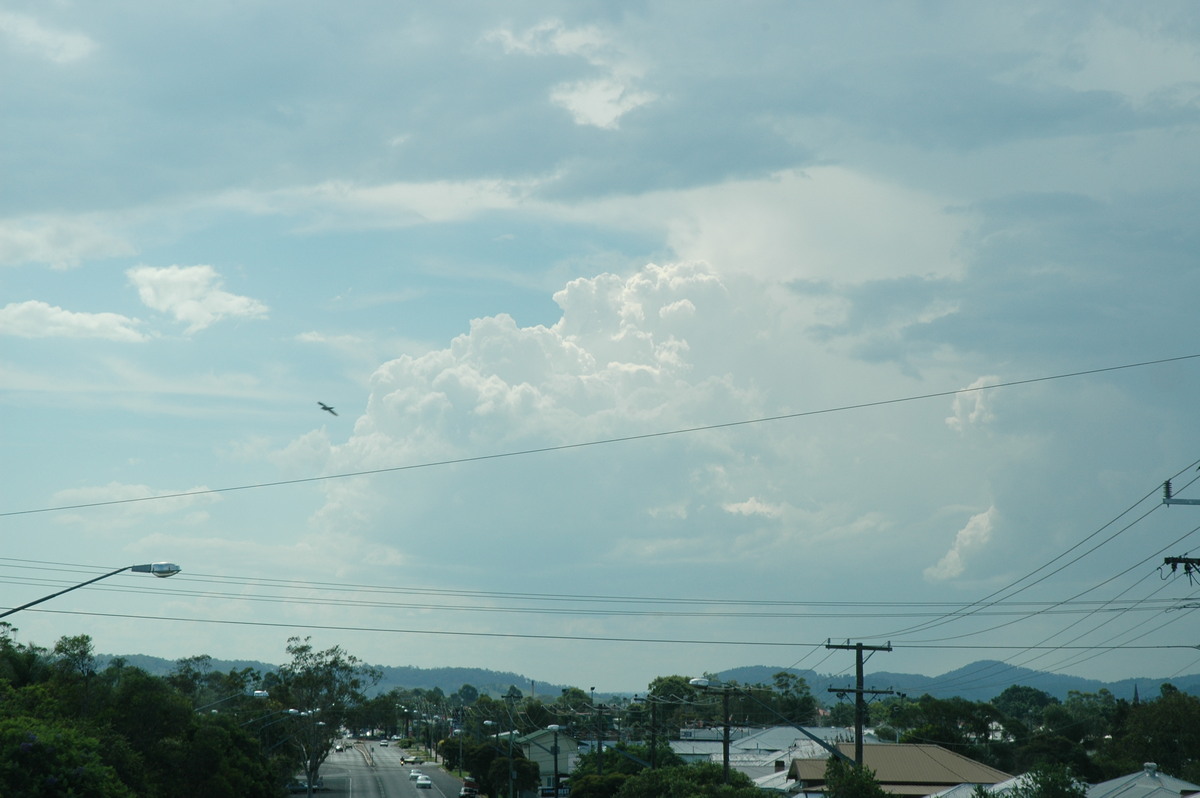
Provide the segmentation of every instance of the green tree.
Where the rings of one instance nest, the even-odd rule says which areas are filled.
[[[780,671],[773,676],[773,685],[775,692],[775,710],[784,718],[792,722],[804,725],[810,724],[815,720],[817,712],[817,704],[805,679],[788,671]]]
[[[855,722],[855,707],[853,701],[839,701],[830,708],[829,723],[832,726],[853,726]]]
[[[699,763],[643,771],[625,778],[615,793],[616,798],[759,798],[762,794],[748,777],[736,771],[730,772],[729,783],[724,783],[723,766],[711,763]],[[572,783],[572,798],[609,798],[612,793],[594,792],[585,795],[577,791],[574,777]]]
[[[1039,764],[1029,771],[1009,790],[1006,798],[1087,798],[1087,785],[1077,780],[1067,766],[1054,764]]]
[[[539,773],[537,764],[523,757],[515,750],[511,760],[506,754],[497,756],[491,760],[481,781],[481,786],[489,795],[498,796],[502,795],[507,796],[511,777],[514,795],[524,791],[531,791],[537,788],[539,781]]]
[[[213,796],[237,796],[241,798],[275,798],[278,794],[278,785],[289,773],[277,771],[262,750],[258,740],[241,727],[233,716],[223,715],[198,717],[181,739],[180,754],[170,775],[173,787],[163,794],[178,798],[209,798]]]
[[[1110,731],[1118,710],[1118,703],[1112,693],[1105,688],[1095,693],[1087,693],[1079,691],[1069,691],[1067,700],[1061,704],[1050,704],[1044,711],[1044,724],[1055,733],[1091,749],[1095,748]]]
[[[888,794],[879,784],[873,771],[865,766],[859,767],[838,757],[830,757],[827,762],[825,774],[825,795],[829,798],[888,798]]]
[[[1030,731],[1040,725],[1046,708],[1060,703],[1057,698],[1041,690],[1025,685],[1011,685],[1002,692],[992,701],[992,705],[1001,712],[1025,725]]]
[[[630,778],[629,774],[619,773],[607,773],[602,776],[592,773],[584,776],[572,776],[570,793],[573,798],[612,798],[617,795]]]
[[[1182,692],[1170,684],[1164,684],[1160,690],[1160,697],[1130,708],[1124,731],[1113,740],[1112,748],[1117,752],[1125,773],[1134,770],[1143,762],[1156,762],[1161,771],[1191,781],[1200,780],[1200,698]]]
[[[378,681],[380,675],[337,646],[319,651],[312,646],[309,638],[291,637],[288,642],[286,650],[292,660],[279,669],[279,699],[283,705],[297,710],[297,714],[288,721],[284,730],[289,735],[283,741],[296,755],[295,761],[304,774],[311,793],[321,765],[332,749],[333,742],[352,708],[365,700],[364,690]]]
[[[1011,743],[992,740],[994,726],[1000,726],[1008,719],[990,704],[970,701],[962,698],[936,699],[929,695],[924,695],[915,702],[906,702],[901,712],[905,729],[901,737],[901,742],[932,743],[941,745],[957,753],[997,767],[1010,755]]]
[[[63,723],[19,716],[0,719],[0,794],[25,798],[40,798],[44,796],[88,796],[92,798],[132,798],[137,794],[123,783],[114,769],[103,761],[101,741]]]

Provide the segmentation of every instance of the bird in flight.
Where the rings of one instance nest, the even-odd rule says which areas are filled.
[[[325,403],[318,401],[319,406],[320,405],[321,409],[329,412],[336,417],[338,415],[335,411],[333,407],[325,404]]]

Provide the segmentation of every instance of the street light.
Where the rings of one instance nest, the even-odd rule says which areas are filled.
[[[214,715],[219,711],[211,708],[231,700],[247,696],[261,700],[269,698],[269,692],[265,690],[255,690],[250,693],[242,692],[236,693],[216,701],[196,708],[195,712],[199,713],[209,709]]]
[[[730,728],[729,697],[732,687],[728,685],[712,685],[708,679],[700,678],[689,679],[689,684],[704,690],[713,689],[719,690],[722,696],[723,736],[722,740],[723,762],[723,784],[729,784],[730,758]]]
[[[0,613],[0,619],[15,613],[77,589],[126,571],[130,571],[142,573],[150,573],[159,578],[164,578],[172,576],[180,572],[181,568],[173,563],[160,562],[156,563],[133,565],[120,568],[92,579]]]
[[[561,727],[555,723],[546,727],[553,732],[553,742],[552,746],[553,764],[553,787],[555,796],[559,795],[559,756],[558,733]]]

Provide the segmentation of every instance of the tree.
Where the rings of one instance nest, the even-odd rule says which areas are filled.
[[[805,679],[788,671],[780,671],[773,676],[773,685],[777,695],[776,704],[778,713],[792,722],[800,724],[810,724],[817,714],[817,704]]]
[[[917,702],[905,702],[899,712],[905,732],[901,736],[901,742],[920,742],[937,744],[963,755],[997,767],[1007,754],[1010,743],[992,741],[993,726],[1001,724],[1006,718],[990,704],[974,702],[962,698],[938,699],[924,694]]]
[[[287,743],[296,755],[296,761],[304,774],[311,794],[321,765],[329,754],[334,740],[351,708],[365,700],[364,690],[379,680],[379,674],[337,646],[321,651],[316,651],[307,638],[291,637],[286,649],[292,660],[279,669],[279,698],[284,705],[298,711],[284,729],[288,736],[281,743]]]
[[[1160,687],[1160,698],[1131,707],[1124,731],[1114,742],[1113,748],[1120,753],[1127,772],[1143,762],[1155,762],[1163,772],[1188,780],[1200,779],[1200,698],[1182,692],[1169,683]]]
[[[872,769],[862,766],[857,766],[838,757],[830,757],[827,762],[825,776],[825,795],[829,798],[888,798],[888,794],[879,784]]]
[[[1076,779],[1069,768],[1063,765],[1041,764],[1028,771],[1008,792],[1006,798],[1086,798],[1087,786]]]
[[[507,795],[511,779],[514,794],[536,789],[539,783],[538,765],[522,756],[515,750],[511,759],[506,755],[499,755],[491,760],[482,780],[482,785],[489,795]]]
[[[1029,729],[1034,729],[1041,724],[1045,709],[1049,706],[1060,703],[1057,698],[1041,690],[1025,685],[1011,685],[991,701],[994,707],[1009,717],[1019,721]]]
[[[1044,712],[1045,725],[1056,733],[1092,749],[1109,733],[1119,705],[1112,693],[1105,688],[1094,694],[1071,690],[1068,694],[1067,700],[1060,705],[1055,704],[1047,707]]]
[[[101,744],[98,740],[60,722],[44,721],[28,717],[17,716],[0,719],[0,791],[5,795],[38,798],[42,796],[92,796],[96,798],[132,798],[136,793],[123,783],[114,769],[103,761]]]
[[[707,762],[645,771],[626,777],[615,794],[616,798],[759,798],[762,794],[747,776],[737,771],[730,772],[729,784],[725,784],[722,765]],[[583,793],[572,778],[572,798],[605,798],[612,793],[591,792]]]
[[[63,636],[58,640],[52,650],[52,655],[55,688],[60,700],[70,705],[73,711],[82,717],[88,715],[91,683],[91,679],[94,675],[95,660],[92,641],[89,635]]]

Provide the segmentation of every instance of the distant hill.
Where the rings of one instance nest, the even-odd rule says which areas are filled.
[[[560,694],[564,686],[535,682],[528,677],[514,673],[463,667],[421,668],[413,666],[374,666],[381,671],[382,677],[375,690],[385,692],[394,688],[431,690],[438,687],[447,695],[455,693],[464,685],[472,685],[482,694],[499,697],[507,693],[513,685],[525,695],[534,694],[552,699]],[[153,675],[166,676],[176,667],[176,661],[139,654],[115,655],[96,655],[98,665],[105,668],[113,659],[122,658],[127,665],[140,668]],[[214,659],[210,662],[212,671],[224,673],[249,668],[265,673],[277,671],[279,665],[257,661]]]
[[[1107,682],[1016,667],[1000,662],[985,659],[935,677],[881,671],[865,674],[864,681],[866,688],[891,689],[914,698],[927,694],[940,698],[959,697],[974,701],[989,701],[1014,684],[1033,687],[1063,700],[1073,691],[1094,693],[1106,688],[1117,698],[1132,699],[1135,687],[1140,698],[1158,697],[1161,685],[1168,682],[1183,691],[1195,695],[1200,695],[1200,675],[1182,676],[1170,679],[1156,678],[1132,678],[1114,682]],[[814,696],[829,703],[829,688],[853,687],[854,677],[850,675],[838,676],[821,675],[813,671],[764,666],[749,666],[731,669],[718,674],[719,678],[743,684],[772,684],[775,672],[788,671],[805,679]]]
[[[1112,683],[1015,667],[999,662],[985,659],[935,677],[882,671],[867,674],[863,680],[868,688],[893,690],[913,698],[926,694],[939,698],[959,697],[973,701],[989,701],[1013,684],[1031,686],[1063,700],[1073,691],[1094,693],[1106,688],[1118,699],[1132,699],[1135,687],[1139,696],[1146,699],[1157,697],[1162,684],[1168,682],[1191,695],[1200,695],[1200,674],[1171,678],[1132,678]],[[421,668],[412,666],[376,666],[383,675],[375,690],[383,693],[391,689],[440,689],[447,695],[455,694],[466,683],[483,694],[499,698],[514,686],[525,695],[535,695],[551,702],[567,686],[535,681],[517,673],[462,667]],[[853,687],[852,675],[836,676],[818,674],[813,671],[773,666],[745,666],[717,673],[718,678],[744,685],[771,684],[776,673],[786,671],[804,678],[815,698],[827,704],[837,701],[828,688]],[[176,661],[142,655],[120,655],[127,664],[157,675],[167,675],[175,668]],[[256,661],[231,661],[212,659],[212,670],[220,672],[250,668],[266,673],[277,670],[278,665]],[[112,655],[97,655],[98,664],[103,667],[116,657]],[[606,691],[600,695],[625,694]]]

